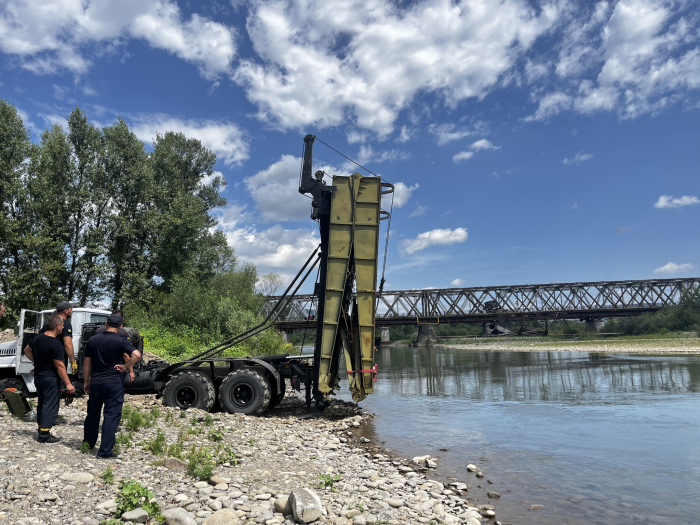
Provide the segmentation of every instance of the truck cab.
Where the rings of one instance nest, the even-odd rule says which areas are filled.
[[[24,390],[32,393],[36,392],[33,374],[33,363],[23,354],[23,350],[39,332],[46,320],[53,314],[54,310],[35,311],[23,309],[20,314],[20,319],[17,325],[17,340],[0,344],[0,390],[10,387]],[[90,308],[73,308],[73,313],[70,319],[73,329],[72,337],[74,350],[77,354],[81,341],[83,325],[89,323],[105,323],[111,312],[106,310]]]

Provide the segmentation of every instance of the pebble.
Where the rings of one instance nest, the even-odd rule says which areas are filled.
[[[467,470],[471,472],[477,472],[480,470],[476,466],[472,464],[468,464],[467,466]]]

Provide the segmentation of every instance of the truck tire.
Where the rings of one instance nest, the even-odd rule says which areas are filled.
[[[248,415],[260,415],[270,406],[271,393],[270,384],[262,374],[252,369],[241,369],[230,373],[224,378],[219,387],[219,400],[222,408],[229,413],[242,413]]]
[[[22,392],[28,396],[29,392],[23,379],[19,378],[4,378],[0,380],[0,392],[4,391],[5,389],[12,388],[16,389],[18,392]]]
[[[163,404],[167,406],[183,409],[194,408],[207,411],[211,411],[215,400],[215,389],[211,380],[203,374],[191,371],[186,371],[177,374],[167,382],[163,392]]]
[[[272,395],[268,409],[276,408],[283,399],[285,395],[286,388],[286,384],[283,378],[280,378],[280,388],[279,392],[275,391]],[[269,384],[274,384],[271,380]]]

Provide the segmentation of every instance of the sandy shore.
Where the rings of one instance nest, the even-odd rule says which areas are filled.
[[[483,339],[476,339],[465,342],[441,344],[440,346],[457,349],[488,351],[548,352],[590,352],[613,353],[700,353],[700,338],[696,337],[682,338],[673,338],[625,339],[621,338],[593,340],[577,340],[549,339],[541,338],[533,339],[522,337],[523,338]]]

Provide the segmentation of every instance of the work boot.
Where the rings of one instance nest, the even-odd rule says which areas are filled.
[[[51,435],[50,429],[40,429],[39,435],[37,441],[41,443],[55,443],[61,441],[62,438]]]
[[[108,455],[100,455],[99,452],[96,456],[96,458],[103,459],[115,459],[119,458],[119,455],[113,452]]]

